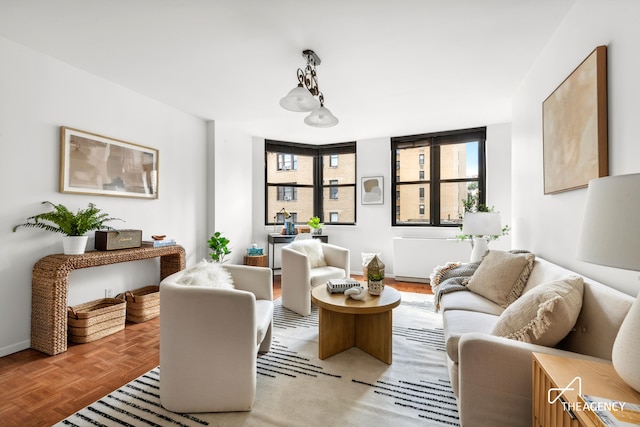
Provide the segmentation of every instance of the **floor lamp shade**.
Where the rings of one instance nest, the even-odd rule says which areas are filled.
[[[631,270],[640,271],[640,173],[594,179],[589,182],[584,218],[578,243],[577,258],[592,263]],[[620,328],[615,340],[612,353],[612,363],[621,378],[636,390],[640,392],[640,301],[637,297]]]

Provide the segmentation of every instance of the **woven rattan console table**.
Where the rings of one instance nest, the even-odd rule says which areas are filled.
[[[160,274],[161,280],[169,275],[186,268],[186,258],[184,248],[178,245],[158,248],[148,247],[108,251],[93,251],[80,255],[70,255],[56,254],[47,256],[39,260],[34,266],[32,280],[31,348],[49,355],[55,355],[67,351],[67,305],[68,277],[72,270],[85,268],[160,257]]]

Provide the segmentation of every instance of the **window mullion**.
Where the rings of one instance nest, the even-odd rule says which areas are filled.
[[[441,194],[440,177],[440,145],[432,145],[430,151],[431,154],[430,159],[431,162],[430,167],[431,172],[430,177],[430,224],[436,226],[440,225],[440,198]]]

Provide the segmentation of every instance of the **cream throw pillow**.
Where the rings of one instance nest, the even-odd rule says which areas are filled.
[[[490,250],[485,256],[477,269],[467,283],[467,288],[475,293],[480,295],[488,299],[505,308],[515,301],[521,295],[523,291],[534,264],[535,256],[531,253],[518,253]]]
[[[535,287],[523,295],[503,312],[493,329],[492,334],[524,342],[532,343],[551,347],[560,342],[571,330],[575,324],[582,307],[583,289],[583,279],[579,276],[569,276],[562,279],[539,285]]]
[[[231,276],[225,268],[220,264],[202,260],[197,264],[184,271],[184,273],[178,279],[176,283],[183,285],[192,286],[212,287],[219,288],[234,289],[233,281]]]
[[[307,256],[309,260],[310,264],[310,268],[322,267],[327,265],[325,261],[321,243],[320,239],[309,239],[303,240],[295,241],[289,244],[288,247]]]

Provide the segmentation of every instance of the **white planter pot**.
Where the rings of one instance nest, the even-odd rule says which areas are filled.
[[[84,254],[88,240],[88,236],[67,236],[63,237],[63,251],[65,255],[73,255]]]

